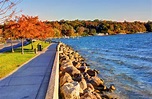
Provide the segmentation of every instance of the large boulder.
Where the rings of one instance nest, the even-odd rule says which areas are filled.
[[[62,99],[80,99],[80,86],[78,82],[73,82],[71,83],[66,83],[60,88],[62,97],[64,98]]]
[[[82,73],[87,71],[87,66],[82,66],[77,69],[80,70],[81,74]]]
[[[66,67],[63,71],[63,72],[67,72],[68,73],[72,76],[75,74],[80,74],[80,72],[76,67],[72,66],[70,66]]]
[[[89,77],[88,73],[84,72],[83,75],[84,78],[89,84],[90,80],[90,75]]]
[[[65,60],[64,60],[60,63],[63,65],[67,64],[68,65],[73,65],[71,60],[69,59]]]
[[[62,76],[60,78],[60,87],[64,85],[66,83],[68,83],[73,82],[72,78],[69,74],[65,72],[66,73],[62,74]]]
[[[81,66],[81,63],[76,61],[74,61],[72,62],[75,67],[78,68]]]
[[[87,69],[87,73],[91,76],[97,76],[97,72],[93,70],[89,69],[88,71]]]
[[[82,80],[83,76],[82,74],[78,73],[79,74],[75,73],[72,77],[74,81],[76,81],[80,82]]]
[[[92,77],[91,76],[90,83],[95,87],[99,87],[97,86],[103,85],[104,82],[98,77],[96,76]]]
[[[87,84],[84,78],[79,82],[79,83],[82,90],[85,90],[87,88]]]
[[[81,99],[97,99],[95,95],[91,92],[88,91],[84,93],[80,98]]]
[[[95,90],[93,85],[91,83],[87,83],[87,90],[90,90],[88,91],[93,92]]]

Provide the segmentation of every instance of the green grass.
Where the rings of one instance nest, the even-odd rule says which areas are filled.
[[[21,48],[19,48],[15,49],[15,52],[14,53],[8,52],[7,52],[0,54],[0,78],[2,78],[6,76],[14,70],[30,59],[35,56],[37,55],[33,52],[35,51],[31,49],[31,44],[24,46],[24,54],[21,54]],[[37,44],[40,43],[42,43],[40,44],[44,47],[42,48],[46,48],[49,44],[50,43],[45,43],[41,41],[37,41],[33,43],[33,47],[36,48],[37,48]]]

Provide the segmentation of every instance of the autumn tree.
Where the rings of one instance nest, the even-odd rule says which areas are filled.
[[[31,16],[27,16],[23,15],[22,16],[17,18],[17,22],[18,26],[16,27],[17,31],[15,35],[16,35],[17,38],[21,39],[22,43],[22,54],[24,54],[24,52],[23,45],[24,47],[23,43],[25,38],[29,38],[32,39],[38,36],[39,35],[39,31],[37,30],[36,25],[39,21],[37,16],[35,17]]]
[[[17,37],[15,35],[17,23],[15,21],[11,20],[7,22],[5,26],[5,29],[3,33],[3,38],[8,39],[12,40],[11,41],[11,51],[14,52],[12,41],[13,40]]]

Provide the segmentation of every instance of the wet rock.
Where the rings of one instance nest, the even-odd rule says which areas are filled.
[[[78,82],[73,82],[71,83],[66,83],[60,88],[62,96],[64,99],[80,99],[80,94],[79,96],[80,90],[80,86]]]
[[[117,89],[115,88],[114,84],[111,84],[109,90],[111,92],[112,92]]]

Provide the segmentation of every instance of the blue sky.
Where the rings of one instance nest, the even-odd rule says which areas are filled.
[[[122,21],[126,20],[127,21],[148,21],[148,20],[152,21],[152,0],[23,0],[18,6],[17,4],[17,9],[23,10],[22,11],[21,15],[22,14],[34,16],[38,15],[41,20],[51,20],[49,21],[58,20],[63,20],[61,19],[68,20],[73,20],[77,19],[84,20],[92,20],[96,19],[105,20]]]

